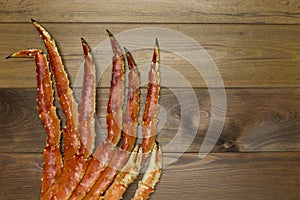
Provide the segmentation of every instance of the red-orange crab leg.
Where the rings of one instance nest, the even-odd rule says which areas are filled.
[[[156,136],[157,116],[158,112],[159,86],[159,76],[158,72],[159,64],[159,58],[160,56],[159,51],[158,40],[156,39],[151,67],[148,77],[148,90],[146,103],[142,122],[143,138],[142,146],[143,152],[143,158],[142,162],[144,163],[148,155],[152,151],[148,168],[142,179],[139,183],[137,191],[132,199],[135,200],[141,200],[148,199],[150,195],[154,190],[155,185],[158,183],[161,174],[162,162],[162,156],[161,149],[159,145],[155,143]]]
[[[69,163],[67,169],[65,166],[63,173],[59,178],[48,190],[42,197],[41,199],[68,199],[77,186],[81,179],[86,169],[90,159],[89,160],[88,154],[84,154],[85,150],[78,152],[66,161]],[[93,63],[93,59],[91,55],[90,49],[84,40],[82,40],[82,44],[84,52],[85,58],[85,68],[89,68],[91,63]],[[86,98],[96,99],[93,97],[93,92],[89,92],[91,93],[82,95],[90,95]],[[84,75],[87,80],[89,76],[89,69],[85,70],[86,74]],[[95,82],[91,81],[91,82],[86,84],[92,86],[90,87],[95,87]],[[82,148],[86,148],[82,145],[81,146]],[[88,100],[86,99],[83,102]]]
[[[78,151],[80,147],[80,142],[77,128],[78,122],[78,106],[73,96],[73,92],[69,86],[69,81],[60,56],[56,45],[54,39],[50,35],[39,23],[32,19],[33,24],[39,32],[40,36],[43,40],[48,53],[51,69],[55,80],[57,92],[60,102],[63,111],[66,117],[66,126],[63,130],[64,138],[64,162],[68,167],[68,160],[72,158]]]
[[[158,41],[156,40],[151,68],[149,74],[149,79],[147,99],[146,105],[143,118],[143,126],[144,130],[148,131],[144,137],[142,145],[144,148],[144,152],[143,161],[145,161],[146,156],[152,149],[155,142],[156,134],[157,115],[158,109],[159,87],[159,78],[158,74],[159,56]],[[115,199],[109,197],[115,196],[118,200],[122,195],[124,190],[125,191],[129,184],[136,178],[135,173],[131,174],[127,174],[121,171],[118,176],[120,180],[116,183],[111,186],[105,194],[104,198],[109,199]],[[125,49],[129,66],[135,66],[134,60],[128,50]],[[150,164],[149,169],[155,166],[155,160],[152,155]],[[150,175],[145,175],[145,181],[147,178]],[[121,177],[127,178],[121,181]],[[142,194],[144,190],[140,188]],[[152,154],[156,154],[155,150]],[[153,188],[156,183],[153,183]],[[149,194],[143,194],[146,196]],[[156,164],[159,165],[159,163]],[[119,183],[122,182],[122,184]]]
[[[137,129],[138,125],[139,103],[139,98],[140,94],[139,83],[140,82],[139,78],[139,74],[137,68],[137,66],[131,54],[128,50],[129,49],[124,48],[126,53],[126,57],[129,69],[130,70],[128,76],[128,90],[127,99],[126,106],[127,104],[126,110],[124,116],[123,125],[122,144],[121,149],[131,152],[134,147],[136,141]]]
[[[86,199],[98,199],[100,195],[102,195],[107,188],[111,183],[117,175],[122,167],[124,166],[127,161],[129,156],[129,152],[131,152],[134,147],[136,140],[136,136],[138,123],[139,101],[139,96],[140,92],[139,87],[139,76],[136,65],[132,56],[129,51],[125,49],[126,53],[126,57],[128,62],[128,64],[130,71],[128,75],[128,92],[127,99],[126,110],[124,115],[122,144],[121,148],[117,150],[113,156],[109,165],[105,170],[101,176],[97,181],[85,198]]]
[[[121,49],[117,41],[111,32],[107,31],[108,35],[109,35],[114,55],[112,59],[113,64],[112,69],[112,74],[111,85],[108,103],[107,108],[107,117],[106,115],[107,127],[108,133],[106,141],[100,144],[97,148],[92,158],[80,183],[70,198],[70,199],[74,200],[83,199],[88,191],[92,188],[96,181],[97,181],[104,171],[115,152],[114,148],[119,142],[121,136],[122,128],[122,121],[124,97],[124,88],[125,62],[123,54]]]
[[[114,145],[114,146],[118,144],[121,136],[122,128],[123,102],[124,104],[124,73],[125,61],[120,47],[112,33],[107,30],[107,32],[109,35],[114,55],[112,59],[113,64],[110,93],[109,95],[109,99],[107,107],[107,114],[106,118],[107,122],[107,128],[108,134],[106,140]]]
[[[78,129],[82,145],[80,154],[86,156],[84,157],[89,157],[93,151],[94,147],[96,133],[95,135],[95,121],[94,116],[95,112],[96,92],[95,66],[95,63],[91,53],[91,51],[86,41],[82,37],[82,43],[84,54],[85,61],[84,66],[84,78],[83,83],[82,96],[80,105],[79,118],[79,124]]]
[[[37,108],[38,110],[39,116],[46,130],[47,134],[46,145],[43,152],[44,158],[41,195],[43,195],[48,189],[56,180],[61,174],[63,165],[62,160],[62,156],[60,150],[60,139],[61,135],[60,126],[60,121],[57,115],[55,106],[53,104],[53,93],[51,77],[46,56],[41,50],[33,49],[23,50],[15,53],[8,57],[34,57],[36,65],[37,84],[38,92],[38,98],[37,100],[38,104]]]
[[[132,152],[126,164],[122,169],[118,175],[114,180],[114,181],[111,186],[107,189],[104,196],[100,197],[100,199],[109,200],[114,200],[121,199],[123,195],[127,189],[130,184],[134,182],[138,175],[141,167],[142,157],[142,149],[138,146],[136,146]]]
[[[159,144],[155,143],[151,154],[149,165],[147,169],[147,170],[143,176],[142,180],[139,182],[138,187],[134,196],[131,200],[144,200],[148,199],[151,193],[154,192],[154,188],[155,186],[159,181],[161,175],[162,167],[162,153],[161,148]]]
[[[157,127],[157,116],[158,112],[159,88],[160,90],[159,81],[159,72],[158,74],[159,64],[160,60],[159,59],[160,55],[158,41],[156,38],[155,48],[154,46],[153,58],[152,61],[151,68],[148,75],[148,87],[147,98],[143,117],[142,122],[142,126],[143,138],[142,147],[144,155],[143,160],[144,161],[149,153],[152,149],[156,139]]]

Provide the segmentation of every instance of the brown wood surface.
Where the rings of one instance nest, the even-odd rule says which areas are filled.
[[[300,178],[300,171],[299,164],[300,154],[295,152],[272,152],[268,153],[212,153],[203,159],[199,159],[198,154],[193,153],[185,154],[178,159],[177,162],[164,168],[163,175],[155,193],[153,194],[152,199],[187,199],[191,200],[206,199],[244,199],[248,200],[259,199],[271,200],[280,199],[297,200],[300,194],[299,186]],[[40,178],[42,170],[42,156],[39,154],[6,154],[2,153],[0,156],[1,169],[0,173],[1,199],[22,199],[27,200],[38,199],[40,186]],[[129,199],[134,192],[136,185],[132,185],[129,190],[125,195],[125,199]],[[164,160],[169,159],[177,155],[165,153]]]
[[[270,89],[226,89],[227,99],[227,114],[224,128],[220,137],[214,149],[214,152],[220,152],[233,151],[242,152],[265,151],[298,151],[300,148],[300,89],[296,88]],[[42,151],[46,134],[37,114],[36,107],[36,89],[0,89],[0,96],[1,103],[0,112],[0,119],[1,123],[0,128],[2,135],[0,139],[0,152],[32,152],[37,153]],[[160,94],[161,98],[160,102],[161,108],[166,113],[162,112],[159,118],[166,118],[166,122],[162,119],[158,127],[164,126],[159,133],[159,140],[162,145],[166,145],[170,143],[178,133],[179,126],[183,129],[183,133],[187,136],[193,137],[190,129],[196,129],[197,133],[187,152],[198,152],[202,143],[210,122],[212,109],[208,90],[196,88],[192,91],[188,92],[184,89],[180,88],[171,90],[163,87]],[[97,122],[105,133],[106,122],[105,121],[107,101],[109,89],[98,89],[97,94]],[[188,98],[184,99],[181,103],[188,105],[183,111],[176,96],[190,96],[190,92],[195,92],[197,97],[200,109],[200,123],[195,125],[194,120],[198,115],[195,111],[193,102]],[[178,152],[177,148],[183,140],[178,140],[170,150],[170,152]],[[141,111],[143,111],[143,105],[145,101],[146,89],[142,89]],[[98,132],[100,139],[106,136]],[[63,115],[59,107],[61,119]],[[81,90],[77,89],[75,94]],[[218,111],[223,112],[224,108]]]
[[[190,1],[180,0],[155,0],[151,1],[147,0],[142,1],[136,0],[127,1],[117,0],[113,1],[103,0],[100,2],[96,0],[84,1],[75,1],[70,0],[62,1],[30,1],[13,0],[9,1],[3,1],[1,4],[2,9],[0,13],[0,19],[5,22],[27,22],[27,17],[34,17],[44,22],[78,22],[111,23],[191,23],[265,23],[272,24],[276,23],[289,24],[299,24],[299,10],[300,2],[297,0],[282,0],[278,1],[268,0],[257,1],[245,0],[194,0]]]
[[[196,41],[195,45],[201,44],[209,54],[218,68],[226,87],[298,87],[300,84],[300,60],[299,56],[300,52],[300,25],[250,25],[188,24],[178,25],[170,24],[156,25],[140,24],[136,25],[110,24],[87,24],[79,23],[62,24],[53,23],[45,25],[55,38],[59,46],[72,83],[73,83],[76,76],[83,61],[81,42],[79,37],[84,37],[93,49],[102,42],[108,39],[105,29],[108,29],[114,33],[118,34],[134,28],[145,28],[149,27],[164,28],[182,32]],[[1,70],[0,79],[0,87],[35,87],[35,77],[34,64],[31,59],[13,59],[5,60],[4,58],[14,52],[27,48],[44,48],[36,30],[35,30],[31,23],[21,24],[0,23],[0,32],[1,44],[4,48],[0,51],[0,66]],[[194,87],[206,87],[204,81],[193,66],[182,58],[164,50],[161,54],[162,64],[173,68],[184,76],[189,83]],[[151,60],[152,49],[146,49],[133,52],[138,65],[149,65]],[[176,80],[168,73],[162,73],[162,83],[167,82],[169,87],[180,87],[181,83]],[[110,82],[110,69],[108,68],[104,73],[100,87],[108,87]],[[121,45],[132,45],[135,41],[120,41]],[[107,67],[102,65],[101,60],[98,60],[97,68],[102,69]],[[154,41],[154,37],[145,37],[145,43]],[[183,41],[174,39],[174,42],[180,46],[184,45]],[[186,53],[196,47],[192,46],[185,50]],[[106,59],[110,59],[112,55],[108,54]],[[194,58],[199,55],[190,53]]]
[[[260,1],[244,0],[154,0],[106,1],[102,0],[80,1],[31,1],[13,0],[0,2],[0,199],[39,199],[40,181],[42,170],[42,150],[45,143],[45,132],[38,118],[36,107],[36,84],[34,62],[30,59],[5,59],[5,57],[18,50],[29,48],[38,48],[45,49],[36,31],[30,22],[30,17],[40,21],[56,39],[70,78],[72,86],[78,87],[77,82],[81,75],[79,68],[83,60],[80,37],[84,37],[93,49],[107,39],[106,28],[118,35],[137,28],[165,28],[183,33],[194,40],[204,48],[217,66],[226,87],[227,105],[225,124],[222,133],[212,151],[203,159],[199,159],[199,152],[212,117],[218,120],[225,108],[212,108],[209,91],[217,92],[222,90],[216,87],[208,89],[203,78],[189,62],[169,51],[161,50],[161,63],[175,70],[186,79],[182,81],[174,78],[171,72],[161,68],[161,82],[164,86],[161,91],[161,109],[160,130],[158,140],[164,147],[169,144],[176,135],[181,124],[184,134],[181,138],[183,144],[191,135],[191,129],[198,129],[186,152],[179,151],[180,141],[164,152],[164,162],[177,161],[163,168],[163,176],[151,199],[203,199],[212,200],[231,199],[298,200],[300,195],[300,20],[300,0],[264,0]],[[105,129],[105,116],[111,66],[98,65],[98,69],[106,69],[98,84],[97,97],[97,129],[101,128]],[[132,52],[139,66],[149,66],[152,52],[152,47]],[[199,105],[200,123],[195,122],[197,110],[189,97],[191,90],[195,93]],[[199,58],[193,52],[196,46],[191,45],[184,52]],[[130,199],[136,185],[131,186],[124,199]],[[137,41],[120,41],[122,46],[133,46]],[[180,46],[186,46],[185,42],[175,38],[171,42]],[[154,38],[146,36],[141,43],[154,42]],[[143,84],[141,109],[145,100],[145,84]],[[183,96],[184,108],[180,105],[176,95]],[[103,49],[108,52],[107,59],[111,58],[110,49]],[[106,135],[102,134],[96,138],[98,142]],[[64,119],[58,104],[59,116]],[[142,79],[146,81],[146,73],[142,73]],[[75,94],[79,94],[81,89],[75,88]],[[192,88],[185,87],[186,80]],[[160,41],[163,47],[164,40]],[[213,110],[217,115],[212,115]]]

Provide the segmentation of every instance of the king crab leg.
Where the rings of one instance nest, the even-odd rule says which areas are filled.
[[[143,154],[143,163],[147,156],[151,151],[154,145],[156,137],[157,114],[158,112],[159,86],[159,76],[158,72],[159,62],[159,51],[158,42],[156,38],[156,43],[154,49],[153,57],[150,71],[149,72],[149,77],[147,98],[143,118],[143,122],[142,126],[143,132],[143,140],[142,144]],[[121,149],[127,146],[123,144],[120,150],[117,151],[111,160],[110,166],[106,168],[102,175],[97,181],[89,192],[84,199],[98,199],[105,191],[120,171],[121,167],[124,165],[127,160],[128,155],[123,151],[127,149]],[[134,60],[128,50],[126,54],[128,61],[129,66],[131,65],[135,66]]]
[[[143,117],[142,122],[142,126],[143,138],[142,147],[144,155],[143,160],[144,162],[147,156],[151,151],[154,145],[156,139],[157,127],[157,118],[158,110],[159,88],[160,90],[159,83],[159,73],[158,73],[160,53],[159,50],[158,40],[156,39],[153,55],[151,66],[151,68],[148,75],[148,87],[147,98]]]
[[[100,177],[95,183],[84,199],[98,199],[101,194],[105,191],[119,172],[122,167],[127,161],[129,156],[129,152],[131,152],[134,147],[136,141],[137,125],[138,127],[139,97],[140,92],[139,87],[139,76],[136,65],[131,54],[125,48],[128,64],[130,71],[128,75],[128,91],[126,109],[124,116],[123,129],[122,141],[122,145],[120,149],[116,149],[116,151],[113,156],[108,166]]]
[[[128,77],[128,84],[127,107],[125,112],[123,126],[122,145],[119,151],[124,150],[128,152],[131,152],[135,144],[136,140],[137,128],[138,124],[139,102],[139,96],[140,92],[139,87],[139,74],[137,70],[137,66],[130,52],[125,48],[125,49],[128,66],[130,70]],[[134,181],[138,174],[141,165],[142,155],[142,149],[136,146],[126,164],[122,169],[117,177],[113,183],[106,192],[106,196],[101,198],[119,199],[124,194],[125,190],[130,183]],[[115,170],[110,170],[110,177],[114,177],[117,172],[121,166],[117,166],[111,162],[110,166],[114,166]],[[132,181],[128,180],[127,184],[124,182],[125,185],[121,184],[122,179],[131,179]],[[109,173],[107,172],[104,178],[109,177]],[[116,157],[111,160],[118,160],[116,153]]]
[[[107,30],[111,42],[112,48],[114,55],[112,59],[113,65],[112,73],[111,84],[109,99],[107,107],[107,114],[106,118],[108,135],[106,141],[112,143],[115,147],[119,142],[122,131],[122,117],[123,113],[124,93],[124,87],[125,61],[120,47],[112,33]]]
[[[73,96],[73,92],[69,86],[69,81],[60,56],[54,40],[46,30],[38,23],[32,19],[33,24],[39,32],[40,36],[43,40],[48,53],[50,64],[51,69],[56,83],[58,97],[63,111],[66,118],[66,125],[63,130],[64,138],[64,161],[66,167],[69,161],[72,157],[78,153],[80,146],[80,141],[77,126],[78,128],[78,106]]]
[[[149,166],[146,172],[143,177],[142,181],[139,182],[139,186],[134,198],[135,199],[148,198],[150,194],[154,191],[154,187],[157,183],[160,177],[161,171],[162,160],[161,149],[158,144],[154,144],[156,136],[156,126],[158,107],[159,77],[158,73],[159,57],[159,53],[158,42],[156,39],[156,44],[154,50],[153,58],[149,74],[149,78],[147,100],[143,118],[143,135],[144,137],[142,145],[144,148],[144,152],[143,161],[141,158],[141,161],[145,162],[146,157],[153,148],[150,146],[154,146],[151,156]],[[120,199],[127,188],[137,177],[140,168],[141,162],[137,165],[132,161],[129,160],[125,166],[120,172],[110,187],[106,191],[104,196],[100,197],[100,199]],[[129,65],[135,65],[133,58],[129,51],[125,48],[127,59]],[[154,110],[149,109],[154,107]]]
[[[80,183],[69,199],[83,199],[88,191],[89,191],[102,174],[108,165],[110,160],[111,160],[112,156],[116,154],[115,150],[115,146],[118,144],[121,137],[122,129],[122,117],[123,113],[124,93],[124,89],[125,61],[120,47],[112,33],[107,30],[111,42],[112,48],[114,55],[112,59],[113,63],[111,85],[108,103],[107,108],[107,115],[106,117],[108,134],[105,142],[99,144],[95,152],[92,156],[92,158]]]
[[[84,76],[82,94],[79,113],[79,123],[78,130],[82,144],[80,154],[86,156],[84,157],[89,157],[92,153],[94,148],[96,132],[95,134],[95,119],[94,119],[96,100],[96,87],[95,68],[95,64],[89,47],[86,41],[82,37],[82,43],[84,54],[85,61],[84,64]]]
[[[123,122],[122,143],[121,149],[125,150],[126,151],[131,152],[134,147],[136,141],[137,133],[138,121],[140,92],[139,85],[140,80],[139,79],[139,73],[137,69],[137,66],[131,54],[128,50],[129,49],[124,48],[126,53],[126,57],[129,69],[130,70],[128,74],[128,88],[127,101],[126,103],[127,107],[125,113]]]
[[[82,177],[89,161],[89,150],[83,150],[85,147],[79,138],[78,129],[78,107],[73,97],[73,92],[69,86],[69,81],[54,41],[48,32],[39,24],[33,20],[33,23],[39,32],[41,37],[43,40],[48,52],[51,66],[56,83],[58,96],[63,110],[66,117],[66,126],[63,130],[64,136],[64,146],[65,152],[64,161],[65,165],[63,173],[41,198],[43,199],[66,199],[70,196]],[[89,79],[91,74],[95,72],[90,69],[94,68],[89,65],[93,65],[93,59],[91,55],[90,50],[83,39],[82,43],[85,56],[85,77],[84,84],[90,88],[96,87],[94,79]],[[92,116],[94,112],[95,102],[87,111],[82,113],[83,117],[80,118],[81,122],[88,124],[87,129],[91,128],[90,126],[94,121]],[[84,108],[85,101],[94,101],[95,89],[91,89],[91,91],[83,94],[83,100],[82,105]],[[88,145],[94,141],[83,140]],[[82,135],[83,139],[87,136],[86,135]],[[86,133],[90,135],[90,132]]]
[[[55,106],[53,104],[53,94],[52,83],[50,73],[46,56],[41,50],[33,49],[28,49],[17,52],[9,56],[14,58],[21,57],[34,57],[36,65],[37,84],[38,92],[38,100],[37,98],[38,105],[37,107],[40,119],[44,126],[46,130],[47,134],[46,145],[43,152],[44,157],[42,182],[42,186],[41,195],[43,195],[48,189],[56,180],[61,174],[63,166],[62,157],[60,150],[60,136],[61,138],[60,121],[57,115]]]

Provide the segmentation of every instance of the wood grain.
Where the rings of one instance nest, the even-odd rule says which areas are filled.
[[[265,151],[300,151],[300,137],[299,133],[300,125],[300,89],[226,89],[227,99],[227,114],[223,131],[212,152],[220,152],[233,151],[242,152]],[[210,97],[207,89],[195,89],[190,92],[185,89],[174,89],[172,91],[164,87],[161,91],[161,111],[159,117],[159,141],[164,146],[172,142],[172,148],[167,150],[171,152],[181,152],[179,148],[183,142],[189,143],[188,138],[193,138],[187,152],[198,152],[205,136],[210,123],[212,110]],[[0,89],[0,119],[1,123],[0,128],[1,135],[0,140],[0,152],[41,152],[44,145],[45,137],[45,132],[38,118],[36,111],[36,89]],[[102,130],[105,133],[99,134],[99,140],[105,138],[106,127],[105,120],[107,99],[108,99],[108,89],[98,89],[97,96],[97,117],[98,131]],[[195,103],[190,98],[193,91],[196,95],[200,110],[200,123],[196,125],[195,121],[197,114],[195,107]],[[143,111],[143,103],[145,100],[146,89],[142,89],[141,111]],[[175,136],[180,136],[178,130],[182,130],[184,137],[174,140]],[[219,112],[223,112],[225,108],[220,108],[216,112],[217,117]],[[179,104],[178,96],[184,96],[188,98],[181,99]],[[63,116],[59,106],[59,115],[63,118]],[[76,94],[81,90],[75,90]],[[185,109],[180,105],[185,105]]]
[[[233,200],[244,199],[248,200],[259,199],[272,200],[276,199],[297,200],[300,194],[300,154],[297,152],[276,152],[271,153],[218,153],[210,154],[200,161],[198,154],[193,153],[182,155],[177,162],[165,167],[163,173],[160,183],[158,185],[156,192],[152,195],[152,199],[159,199],[163,200],[172,199],[176,196],[177,199],[235,199]],[[38,199],[40,190],[40,179],[42,171],[42,154],[1,154],[0,156],[0,199],[6,200],[13,199]],[[135,185],[132,185],[125,195],[124,199],[130,199],[135,189]],[[164,161],[172,158],[178,155],[170,154],[164,154]]]
[[[114,1],[100,0],[102,1],[93,0],[85,2],[68,0],[60,2],[54,1],[29,1],[14,0],[1,3],[0,19],[4,22],[27,22],[29,17],[33,17],[44,22],[71,22],[122,23],[258,23],[273,24],[277,23],[292,24],[299,24],[300,20],[299,13],[300,2],[296,0],[286,0],[280,1],[264,0],[260,1],[242,0],[230,0],[226,1],[218,0],[200,0],[194,1],[176,0],[164,0],[146,1],[133,0],[126,2],[119,0]]]
[[[167,28],[173,31],[178,31],[183,33],[195,40],[195,45],[180,51],[181,55],[186,53],[197,59],[210,59],[205,57],[199,58],[199,54],[193,54],[192,50],[200,43],[211,57],[218,68],[226,87],[298,87],[300,83],[300,36],[300,26],[296,25],[290,26],[275,25],[271,26],[259,25],[153,25],[154,28]],[[0,24],[0,38],[2,49],[0,56],[4,59],[0,59],[0,87],[36,87],[35,79],[34,64],[31,59],[13,59],[5,60],[4,58],[14,52],[27,48],[44,48],[41,40],[31,24]],[[124,32],[138,28],[148,28],[152,25],[129,25],[112,24],[106,25],[100,24],[69,24],[44,24],[55,38],[59,46],[72,83],[74,83],[75,79],[83,60],[80,36],[84,37],[89,43],[93,49],[102,42],[108,39],[104,29],[108,28],[114,33]],[[206,87],[204,80],[198,72],[189,62],[178,56],[173,52],[164,51],[164,46],[169,46],[166,42],[169,37],[172,44],[178,44],[178,49],[185,46],[184,39],[172,38],[162,34],[161,45],[161,62],[185,77],[182,81],[175,78],[168,68],[161,67],[162,75],[162,84],[172,87],[180,87],[187,81],[194,87]],[[145,35],[143,41],[120,40],[121,46],[133,47],[137,42],[141,43],[140,49],[145,45],[145,49],[134,51],[134,56],[141,69],[146,69],[143,65],[149,66],[155,35]],[[102,59],[98,59],[98,70],[105,70],[99,86],[108,88],[110,81],[110,70],[109,65],[111,57],[110,45],[105,48],[97,49],[96,55],[105,55]],[[199,69],[213,70],[211,68],[200,64]],[[205,81],[214,80],[216,75],[205,79]],[[103,59],[108,61],[106,66]]]

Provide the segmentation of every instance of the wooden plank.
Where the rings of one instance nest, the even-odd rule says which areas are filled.
[[[214,145],[213,142],[217,142],[212,152],[222,152],[231,151],[242,152],[265,151],[300,151],[300,137],[299,133],[300,123],[300,89],[296,88],[284,89],[226,89],[227,101],[227,115],[225,119],[225,124],[220,137],[217,141],[210,137],[209,138],[210,143],[204,146]],[[210,95],[208,89],[199,89],[195,88],[190,91],[186,89],[162,88],[160,101],[161,109],[159,117],[159,135],[158,140],[165,148],[169,144],[168,152],[197,152],[199,151],[211,122],[212,111]],[[36,107],[36,89],[1,89],[0,92],[0,152],[42,152],[45,138],[45,132],[38,118]],[[98,133],[101,129],[104,133],[99,135],[99,140],[105,138],[105,123],[106,107],[109,89],[98,89],[97,96],[97,127]],[[222,107],[213,109],[216,113],[214,119],[221,120],[218,116],[226,109]],[[145,100],[146,89],[142,89],[141,112],[143,111],[143,104]],[[196,122],[197,116],[197,103],[198,101],[200,116],[200,123]],[[183,145],[187,145],[188,149],[182,151]],[[196,101],[193,101],[192,94],[196,94]],[[61,111],[59,107],[59,115],[63,116]],[[78,89],[74,94],[78,94]]]
[[[184,38],[172,37],[164,33],[159,37],[162,49],[161,58],[162,83],[170,87],[182,87],[186,82],[195,87],[206,87],[205,81],[215,81],[217,76],[211,65],[203,64],[211,58],[197,54],[194,50],[201,44],[212,58],[217,67],[226,87],[298,87],[300,83],[300,61],[299,57],[300,49],[300,26],[296,25],[290,26],[275,25],[271,26],[259,25],[191,25],[154,25],[154,28],[169,28],[163,30],[180,32],[196,41],[190,47]],[[82,49],[80,41],[81,36],[85,37],[92,47],[101,46],[106,39],[108,45],[107,35],[104,29],[109,28],[113,33],[118,33],[121,46],[141,48],[133,52],[138,64],[149,66],[155,36],[153,31],[143,32],[142,40],[123,40],[128,31],[132,31],[136,28],[149,28],[149,25],[95,24],[46,24],[46,26],[56,39],[61,51],[72,82],[74,84],[76,76],[83,61],[82,56]],[[26,48],[43,48],[43,44],[31,24],[0,24],[0,46],[1,50],[0,57],[4,58],[13,52]],[[0,59],[0,87],[35,87],[35,81],[34,62],[29,59]],[[111,77],[109,65],[111,57],[110,45],[103,48],[97,49],[96,55],[98,63],[98,71],[106,69],[101,79],[101,87],[108,87]],[[195,68],[190,62],[174,53],[184,54],[201,63]],[[174,73],[170,72],[176,72],[183,76],[182,80],[174,77]],[[166,47],[176,44],[172,52],[167,51]],[[146,71],[147,67],[141,66],[140,70]],[[213,74],[204,78],[205,72]]]
[[[179,0],[175,1],[171,0],[165,1],[143,1],[133,0],[129,2],[125,2],[120,0],[114,1],[101,0],[101,1],[92,0],[87,2],[74,2],[70,0],[64,1],[27,1],[14,0],[1,3],[1,7],[0,18],[2,22],[28,22],[28,16],[33,17],[44,22],[93,22],[110,23],[114,22],[131,23],[263,23],[272,24],[276,23],[293,24],[300,24],[299,11],[300,1],[279,1],[265,0],[261,1],[241,0],[230,0],[226,1],[218,0],[207,0],[189,1]]]
[[[185,154],[179,158],[177,162],[171,165],[164,167],[162,177],[152,198],[165,200],[170,199],[187,199],[195,200],[200,198],[207,199],[244,199],[248,200],[257,199],[264,199],[268,200],[279,199],[297,200],[300,194],[300,162],[300,154],[296,152],[266,153],[218,153],[210,154],[200,161],[198,154]],[[42,168],[42,156],[38,154],[0,154],[0,189],[0,198],[4,200],[13,199],[38,199],[40,190],[40,180]],[[133,184],[129,189],[124,198],[125,200],[130,198],[136,188]],[[164,160],[172,159],[173,154],[164,154]]]
[[[39,193],[41,186],[41,174],[43,169],[42,158],[41,154],[0,154],[0,198],[4,200],[19,199],[39,199]]]

